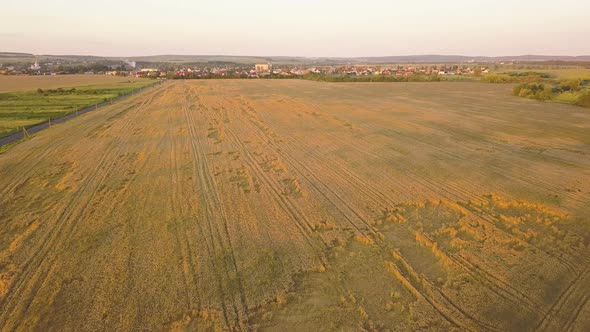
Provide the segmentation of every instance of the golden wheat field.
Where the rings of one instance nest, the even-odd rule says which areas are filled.
[[[7,92],[26,91],[40,89],[49,89],[95,85],[126,82],[136,79],[133,78],[107,75],[62,75],[52,76],[48,75],[30,76],[14,76],[0,75],[0,93]]]
[[[358,83],[331,84],[296,80],[173,81],[49,129],[0,155],[0,330],[277,330],[290,330],[586,331],[590,330],[590,111],[575,106],[539,102],[510,96],[511,86],[474,83]]]

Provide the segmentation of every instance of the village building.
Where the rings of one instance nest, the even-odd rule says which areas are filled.
[[[271,70],[272,66],[273,65],[266,63],[268,64],[255,64],[255,71],[261,73],[265,72],[269,72]]]
[[[34,61],[36,62],[32,65],[30,67],[31,70],[37,71],[41,69],[41,67],[38,63],[38,61]]]

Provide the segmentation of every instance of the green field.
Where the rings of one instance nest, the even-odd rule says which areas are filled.
[[[150,80],[131,81],[74,87],[45,89],[39,89],[30,91],[5,92],[0,94],[0,137],[8,136],[28,126],[64,116],[77,110],[104,102],[154,83]]]
[[[506,70],[506,72],[527,72],[529,71],[540,72],[548,74],[555,79],[590,79],[590,68],[583,68],[579,67],[577,68],[571,68],[549,69],[524,69],[510,70]]]

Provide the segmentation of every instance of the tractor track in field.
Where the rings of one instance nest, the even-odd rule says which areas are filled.
[[[583,328],[590,305],[590,269],[586,197],[590,187],[579,178],[590,163],[582,143],[590,137],[580,122],[590,117],[577,109],[501,97],[496,85],[468,86],[466,98],[440,84],[427,85],[432,91],[423,91],[420,84],[322,84],[297,80],[183,80],[169,83],[112,106],[50,129],[0,156],[0,222],[6,223],[0,236],[0,330],[168,329],[173,330],[224,330],[231,331],[339,328],[371,329],[496,331],[531,328],[540,331],[577,331]],[[535,135],[550,124],[547,137]],[[485,102],[490,95],[499,98],[494,105]]]
[[[202,307],[202,296],[199,291],[198,270],[195,262],[198,258],[193,257],[193,253],[198,252],[192,243],[188,233],[187,226],[183,225],[187,222],[185,221],[180,222],[175,218],[175,235],[179,249],[179,252],[182,263],[182,270],[185,287],[188,306],[187,310],[191,312],[194,310],[201,311]],[[170,204],[176,215],[184,216],[188,214],[192,215],[196,215],[189,199],[188,205],[189,207],[189,214],[185,210],[184,205],[179,205],[183,196],[183,192],[191,192],[191,190],[183,191],[184,187],[184,183],[181,179],[180,169],[178,164],[179,148],[176,135],[169,128],[174,128],[171,117],[171,113],[167,111],[168,128],[169,126],[168,136],[171,141],[172,148],[170,150],[170,164],[173,171],[171,174],[172,181],[174,185],[174,189],[170,198]],[[205,240],[205,245],[207,256],[211,256],[211,249]],[[192,223],[199,229],[199,234],[203,237],[203,233],[200,229],[200,224],[197,219],[197,221]],[[197,308],[193,308],[193,300],[196,296]]]
[[[578,274],[577,276],[559,296],[551,306],[547,314],[540,320],[535,329],[538,331],[555,331],[559,330],[563,331],[567,331],[572,328],[579,314],[588,301],[588,294],[590,294],[590,265],[587,264],[583,271]],[[568,302],[577,303],[573,311],[573,315],[569,313],[571,308],[567,307]],[[563,321],[559,319],[565,316],[568,317],[564,325],[560,324]],[[556,324],[559,324],[562,326],[551,326]],[[579,299],[575,296],[582,296]]]
[[[486,287],[497,296],[520,306],[524,305],[527,310],[531,312],[536,312],[543,306],[540,302],[533,299],[493,274],[482,268],[477,267],[466,258],[459,254],[445,252],[446,257],[452,261],[456,265],[459,270],[467,272]],[[421,234],[425,237],[434,242],[427,234]]]
[[[495,169],[495,175],[499,176],[512,181],[528,183],[539,186],[549,192],[556,192],[579,203],[584,203],[585,201],[582,193],[578,194],[573,194],[559,187],[539,180],[540,176],[529,176],[530,170],[523,168],[520,164],[513,161],[509,162],[505,160],[508,164],[514,168],[518,168],[521,172],[518,176],[513,176],[506,174],[505,169],[495,165],[487,165]],[[361,121],[357,123],[363,124],[365,128],[377,131],[383,131],[397,136],[414,143],[436,151],[449,158],[455,159],[459,161],[469,161],[459,154],[454,154],[439,146],[394,130],[390,128],[371,123]],[[489,140],[485,141],[491,144],[499,151],[511,154],[518,158],[523,159],[512,149],[510,149],[503,145]],[[315,112],[321,112],[321,108],[313,103],[304,103],[293,98],[289,101],[293,103],[298,104],[305,109],[315,109]],[[426,128],[430,130],[438,132],[444,136],[453,135],[453,133],[443,132],[439,129],[433,126],[429,126],[421,125],[420,127]],[[417,126],[417,124],[405,122],[401,119],[395,118],[396,121],[400,121],[408,125]]]
[[[478,200],[479,195],[474,192],[471,192],[457,185],[428,178],[417,173],[409,168],[398,165],[397,167],[401,167],[404,173],[410,176],[414,181],[429,189],[443,197],[451,198],[454,200],[467,202],[474,199]],[[354,149],[358,152],[386,162],[394,161],[395,160],[386,153],[382,155],[377,155],[369,152],[364,149],[356,142],[348,139],[342,135],[328,134],[334,137],[337,141],[346,143],[350,147]],[[549,256],[558,260],[571,272],[576,273],[576,268],[570,262],[548,251],[533,245],[529,244],[533,247],[544,252]],[[517,236],[497,227],[493,221],[486,217],[487,213],[483,211],[479,213],[471,211],[476,216],[507,236],[519,238]],[[491,214],[489,217],[494,218]]]
[[[463,329],[471,331],[499,331],[500,329],[488,323],[483,322],[465,311],[457,305],[445,294],[434,286],[425,278],[417,274],[409,263],[398,253],[394,253],[393,257],[396,262],[390,262],[389,266],[394,274],[404,285],[411,292],[416,296],[421,297],[426,301],[443,317],[452,324]],[[459,317],[463,318],[460,320],[456,319]]]
[[[357,231],[366,236],[364,232],[356,226],[349,215],[339,207],[338,201],[363,221],[373,234],[379,232],[371,226],[356,212],[354,208],[347,204],[344,199],[337,194],[331,189],[320,179],[315,176],[315,173],[302,163],[291,157],[289,153],[283,154],[282,152],[289,148],[284,145],[278,146],[270,137],[261,137],[262,133],[257,126],[252,125],[251,129],[258,132],[259,137],[270,146],[285,160],[306,180],[309,185],[313,187],[329,201],[333,205],[337,207],[340,212],[353,226]],[[497,278],[489,278],[489,273],[478,268],[473,267],[454,259],[455,263],[461,267],[469,271],[472,275],[476,275],[481,279],[488,282],[488,288],[495,293],[499,290],[504,292],[509,295],[497,295],[509,300],[504,296],[509,296],[510,301],[517,304],[522,305],[524,300],[529,306],[528,310],[533,312],[536,304],[523,294],[510,287],[508,291],[501,288],[507,284],[497,284]],[[441,291],[437,291],[445,300],[464,316],[473,321],[480,327],[484,327],[487,330],[498,330],[496,327],[479,321],[456,305]],[[378,190],[361,180],[360,182],[353,185],[368,196],[376,194],[388,204],[395,204]],[[442,315],[448,319],[448,315],[444,314],[440,306],[436,303],[427,294],[420,294]],[[284,135],[289,142],[293,142],[300,146],[306,146],[306,144],[292,136]],[[336,170],[329,166],[334,174],[345,174],[349,176],[350,172],[345,172],[341,169]],[[334,165],[320,159],[317,155],[316,159],[326,165]],[[330,193],[334,195],[336,199],[328,197],[326,190]],[[307,147],[309,153],[314,154],[313,149]],[[348,177],[349,183],[351,179],[358,181],[356,177]],[[301,170],[306,171],[310,176],[305,175]],[[325,190],[321,190],[318,186],[323,186]],[[380,246],[383,251],[388,249]],[[250,121],[256,121],[251,118]],[[363,187],[369,187],[365,190]],[[491,288],[489,284],[494,285]],[[451,322],[455,324],[458,322]]]
[[[340,204],[329,198],[325,191],[323,191],[314,184],[314,180],[318,183],[320,183],[339,200],[342,204],[359,218],[372,233],[378,232],[371,226],[360,216],[356,212],[353,208],[349,206],[346,202],[319,179],[313,175],[314,173],[301,163],[287,157],[288,153],[284,154],[280,152],[286,147],[277,147],[272,139],[261,137],[263,142],[265,142],[274,148],[277,153],[285,160],[290,159],[289,162],[298,173],[306,180],[309,185],[313,187],[329,201],[332,205],[336,206],[339,211],[360,234],[367,236],[350,218],[350,216],[340,208]],[[445,295],[440,291],[436,290],[446,303],[467,320],[475,324],[468,328],[464,321],[458,321],[449,314],[443,305],[424,292],[414,288],[417,293],[427,302],[446,320],[452,325],[473,331],[480,330],[496,331],[496,328],[486,323],[481,322],[474,317],[464,311],[456,305]],[[312,179],[299,169],[302,168],[314,178]],[[388,249],[378,244],[382,252],[386,252]],[[253,131],[257,131],[258,127],[254,125],[252,127]],[[259,137],[262,134],[258,132]]]
[[[471,275],[475,276],[478,281],[485,285],[487,283],[487,288],[498,296],[517,304],[522,305],[524,296],[524,302],[530,306],[526,309],[534,313],[536,307],[534,302],[520,292],[511,287],[508,289],[504,289],[504,287],[509,286],[505,283],[498,283],[497,278],[486,271],[472,266],[454,259],[454,262],[463,270],[468,271]],[[425,293],[421,295],[442,314],[440,306],[435,304]],[[463,312],[461,313],[473,320],[477,320],[467,313],[462,311],[457,305],[452,305],[458,310]],[[354,212],[355,210],[347,204],[344,201],[341,197],[337,196],[347,208]],[[445,295],[442,291],[439,291],[440,295],[444,297],[447,302],[452,303],[452,300]],[[313,186],[317,188],[310,179],[307,178],[308,182]],[[490,326],[486,326],[487,329],[496,330]],[[337,203],[332,200],[330,200],[332,204],[337,205]],[[509,295],[503,295],[497,292],[503,292]],[[317,183],[323,183],[316,178]],[[345,212],[340,210],[342,214],[346,216]],[[314,172],[309,171],[309,174],[314,174]],[[306,169],[304,165],[299,166]],[[382,250],[387,248],[381,247]],[[480,322],[477,323],[486,325]],[[375,233],[379,231],[374,230]]]
[[[241,318],[246,313],[248,308],[238,267],[236,257],[228,227],[228,221],[221,198],[219,197],[215,180],[211,176],[206,155],[203,151],[203,147],[207,145],[202,142],[198,132],[194,125],[196,122],[193,116],[194,110],[191,109],[191,105],[195,105],[194,102],[189,100],[185,109],[194,159],[198,169],[198,176],[200,183],[199,187],[205,192],[209,194],[210,199],[206,199],[204,218],[208,220],[210,231],[216,230],[218,244],[217,245],[217,254],[224,256],[227,249],[230,256],[230,264],[236,279],[238,286],[238,299],[231,299],[233,311],[236,317],[233,326],[230,321],[227,304],[222,304],[226,324],[232,328],[243,329],[243,324],[247,321],[247,317]],[[222,267],[227,282],[231,282],[232,277],[225,262]],[[203,110],[197,109],[200,114],[206,115]],[[238,302],[241,308],[235,306]],[[220,214],[217,218],[215,211]],[[211,234],[212,243],[215,244],[213,239]],[[221,285],[219,291],[223,292]]]
[[[49,142],[48,145],[30,149],[30,153],[29,151],[24,159],[31,162],[25,164],[21,167],[18,167],[18,172],[11,177],[12,185],[7,186],[0,191],[0,196],[7,196],[31,176],[38,173],[36,171],[39,163],[31,161],[43,160],[54,153],[63,143],[68,141],[70,137],[75,136],[86,131],[90,128],[96,127],[103,124],[89,121],[80,121],[81,123],[77,126],[71,127],[67,134]],[[133,104],[129,108],[143,107],[141,105],[145,102],[141,100],[131,101]],[[156,91],[151,89],[148,93]],[[95,113],[91,113],[93,116]]]
[[[253,132],[257,132],[260,139],[271,147],[282,159],[286,161],[292,166],[291,168],[303,178],[309,186],[313,188],[335,207],[337,208],[340,213],[350,224],[354,228],[365,237],[367,232],[376,234],[376,229],[367,222],[365,217],[362,216],[353,208],[339,195],[325,184],[323,180],[317,177],[315,173],[293,156],[293,151],[290,151],[288,145],[280,145],[273,140],[272,137],[265,137],[262,131],[254,124],[256,120],[248,116],[246,123],[251,123]],[[351,220],[356,218],[357,222]],[[294,139],[287,135],[284,136]],[[288,153],[283,153],[284,150]]]
[[[575,329],[575,324],[581,312],[586,306],[588,303],[590,299],[590,294],[586,293],[574,311],[573,314],[565,326],[564,331],[574,331]]]
[[[421,176],[416,172],[408,168],[403,168],[403,171],[413,179],[413,180],[443,197],[452,198],[451,200],[466,202],[479,199],[479,195],[473,192],[468,191],[457,185],[436,180]],[[517,235],[512,234],[496,226],[495,222],[489,218],[495,219],[496,218],[484,211],[473,211],[466,207],[466,209],[471,211],[474,215],[508,237],[523,239]],[[565,266],[570,272],[575,273],[576,269],[572,263],[546,250],[529,243],[530,246],[545,253],[549,256],[557,260]],[[388,161],[386,154],[381,156],[373,154],[370,154],[354,144],[356,142],[348,141],[343,137],[338,137],[339,140],[344,141],[350,146],[354,148],[360,153],[364,153],[384,161]]]
[[[489,114],[494,114],[495,110],[493,106],[481,105],[478,107],[483,111],[472,111],[469,107],[465,107],[465,105],[460,103],[450,101],[450,105],[458,107],[460,110],[461,115],[466,114],[466,115],[482,117],[482,121],[478,123],[489,124],[498,124],[509,127],[516,132],[520,129],[519,124],[515,125],[513,121],[491,117]],[[551,145],[551,140],[541,137],[536,137],[536,141]],[[485,98],[470,98],[470,99],[482,104],[485,104]],[[487,140],[485,141],[493,145],[497,145],[498,143],[491,141]],[[555,161],[559,162],[563,162],[563,160],[552,158]],[[456,110],[452,112],[457,113]],[[452,135],[455,133],[448,133]],[[516,150],[510,150],[512,152]]]
[[[492,274],[484,270],[475,267],[463,258],[460,260],[455,257],[452,259],[456,264],[467,271],[472,275],[485,284],[492,292],[505,299],[517,304],[521,305],[526,303],[529,311],[534,312],[539,304],[521,292],[510,286]],[[477,197],[474,193],[468,192],[464,192],[464,195],[459,196],[454,193],[464,191],[459,187],[452,188],[455,192],[445,189],[444,183],[435,183],[406,168],[405,171],[413,175],[415,180],[419,181],[425,186],[437,192],[442,190],[456,199],[462,200],[471,199]],[[277,146],[271,138],[266,137],[261,140],[266,142],[278,152],[289,148],[285,145]],[[346,142],[348,146],[352,146],[359,152],[367,154],[366,150],[356,147],[354,142],[348,140],[342,136],[337,136],[335,140]],[[386,201],[386,205],[394,203],[389,200],[375,188],[370,186],[364,192],[366,193],[370,191],[381,194],[375,200],[381,199]],[[316,188],[320,193],[324,192],[315,185],[313,180],[318,181],[315,183],[323,183],[317,178],[310,180],[304,173],[300,171],[300,175],[304,177],[311,186]],[[290,160],[293,169],[299,170],[301,167],[313,176],[314,173],[299,162],[294,163],[293,160]],[[283,135],[289,142],[293,142],[299,146],[306,146],[306,144],[292,136],[288,136]],[[352,184],[359,189],[368,184],[361,181],[361,182],[354,184],[357,179],[354,177],[350,177],[348,183],[352,179]],[[344,174],[341,169],[335,171],[333,164],[322,161],[326,165],[330,165],[333,174]],[[551,256],[561,261],[567,268],[571,267],[568,262],[547,252]],[[307,145],[307,150],[319,160],[318,154]],[[283,154],[279,152],[283,159],[289,160],[288,154]],[[326,197],[333,205],[339,206],[334,200]],[[379,159],[384,159],[384,156],[371,155]],[[252,130],[260,130],[258,126],[252,126]],[[342,210],[341,212],[345,216],[347,215]],[[489,223],[496,228],[493,222]],[[250,112],[256,112],[252,108]],[[505,233],[509,236],[514,235]],[[249,121],[256,121],[252,119]]]
[[[526,239],[521,236],[514,234],[508,232],[508,231],[496,226],[496,222],[497,218],[490,213],[489,212],[474,208],[468,205],[467,204],[464,208],[470,212],[479,219],[494,227],[497,230],[507,236],[519,239],[524,241]],[[548,256],[556,260],[571,273],[579,273],[579,269],[571,262],[559,256],[555,253],[549,251],[527,242],[529,246],[544,253]],[[579,259],[578,257],[573,259]]]
[[[299,174],[303,179],[329,202],[338,209],[340,213],[356,231],[365,236],[367,236],[366,231],[375,233],[374,229],[366,223],[366,221],[353,210],[336,194],[324,184],[321,180],[314,177],[317,181],[316,185],[309,177],[314,175],[308,168],[300,163],[294,161],[294,159],[288,154],[284,154],[277,149],[272,140],[262,134],[254,124],[251,128],[263,142],[265,142],[275,149],[275,152],[291,165],[290,169]],[[343,203],[345,207],[349,209],[349,213],[345,212],[341,206],[341,204],[339,204],[327,196],[331,195],[327,194],[325,190],[323,192],[319,187],[321,186],[325,187],[332,196],[336,196]],[[352,220],[351,213],[364,225],[365,231],[356,223]],[[302,167],[311,175],[307,175],[299,169]]]
[[[247,147],[243,143],[235,132],[227,126],[226,129],[233,139],[234,144],[246,154],[251,169],[262,179],[269,189],[271,189],[274,194],[275,199],[296,224],[301,233],[305,238],[309,245],[316,250],[323,251],[328,245],[322,240],[324,239],[318,238],[321,243],[320,247],[313,239],[314,237],[312,229],[312,225],[307,216],[297,206],[290,198],[283,195],[280,187],[274,179],[267,175],[257,162],[255,157]]]
[[[121,147],[113,140],[108,146],[100,160],[86,179],[83,185],[59,215],[56,222],[41,241],[40,245],[33,255],[25,263],[21,272],[13,283],[8,294],[0,303],[4,309],[0,317],[0,325],[6,325],[8,319],[14,318],[14,310],[17,309],[15,301],[26,301],[27,303],[20,314],[24,314],[35,296],[36,291],[49,274],[42,275],[41,266],[45,263],[51,266],[51,262],[57,258],[50,255],[61,242],[65,242],[74,231],[76,222],[68,226],[68,221],[83,216],[90,203],[98,191],[90,192],[90,198],[83,204],[82,196],[90,190],[92,183],[96,182],[94,188],[98,188],[104,182],[116,161],[115,152]],[[140,111],[151,103],[154,98],[153,94],[141,104],[123,125],[123,132],[128,132],[133,125],[133,119]],[[22,292],[28,289],[33,290],[32,294],[24,300]],[[104,169],[102,177],[98,175]],[[29,286],[32,281],[36,286]]]
[[[529,311],[533,312],[538,309],[539,303],[533,300],[525,294],[510,286],[492,274],[480,268],[477,268],[463,258],[459,260],[455,258],[454,261],[468,272],[489,285],[487,288],[491,291],[504,298],[508,296],[512,303],[521,304],[527,303]],[[413,175],[414,180],[431,189],[438,193],[442,189],[446,194],[451,196],[460,201],[465,201],[478,196],[473,193],[464,191],[457,186],[452,188],[453,190],[444,189],[446,184],[440,183],[433,183],[433,181],[420,176],[415,172],[406,168],[405,171]],[[557,260],[572,273],[576,273],[576,268],[569,262],[553,253],[547,251],[538,247],[531,245],[537,249],[544,252],[549,256]],[[356,146],[356,142],[351,141],[340,135],[332,134],[338,142],[345,142],[348,146],[352,147],[357,151],[364,154],[369,154],[365,149]],[[490,220],[478,213],[471,211],[476,216],[482,219],[499,231],[510,237],[516,236],[496,227],[494,222]],[[291,135],[287,134],[283,135],[288,141],[296,143],[299,146],[307,146],[302,141],[297,139]],[[262,139],[277,150],[285,149],[289,147],[283,146],[279,147],[270,139]],[[299,162],[293,169],[305,168],[309,174],[315,174]],[[318,153],[308,146],[307,149],[309,153],[317,157]],[[312,181],[307,178],[304,173],[300,172],[301,175],[306,178],[311,185],[317,188]],[[367,184],[362,181],[355,186],[359,189]],[[388,160],[384,156],[370,155],[378,159]],[[367,190],[379,193],[379,190],[370,186]],[[333,172],[336,174],[343,174],[341,169]],[[336,165],[324,161],[324,165]],[[454,192],[464,192],[464,195],[458,195]],[[355,180],[353,176],[347,180]],[[323,183],[316,178],[317,183]],[[252,127],[257,130],[257,125]],[[384,195],[379,195],[382,200]],[[387,200],[388,204],[393,202]],[[498,293],[499,292],[505,293],[505,295]],[[331,200],[333,204],[337,204]],[[286,156],[282,154],[283,158]],[[248,105],[246,107],[252,107]]]
[[[522,166],[522,163],[507,159],[503,161],[507,164],[506,165],[519,170],[521,172],[516,176],[507,174],[504,168],[496,165],[490,165],[495,171],[495,175],[503,177],[508,180],[513,181],[528,183],[532,184],[544,189],[548,192],[557,193],[579,203],[584,203],[584,198],[582,194],[573,194],[556,185],[538,180],[544,178],[539,174],[531,174],[531,170]],[[522,151],[511,148],[486,138],[485,142],[489,144],[495,151],[498,151],[504,155],[510,155],[517,159],[521,160],[525,159],[517,154]],[[455,158],[461,161],[467,161],[467,159],[458,154],[451,154],[443,148],[440,148],[433,144],[418,140],[414,140],[431,148],[436,148],[440,152],[451,158]],[[452,135],[454,133],[444,132],[432,126],[426,126],[429,130],[437,131],[442,135]],[[544,156],[554,161],[563,163],[563,161],[556,158],[550,158],[550,156]],[[407,139],[413,139],[407,135],[397,133]],[[461,141],[461,137],[456,137],[457,141]],[[384,130],[389,130],[386,128],[381,128]]]
[[[261,169],[252,153],[248,150],[246,148],[235,133],[230,129],[226,130],[231,136],[237,146],[244,149],[250,167],[264,182],[267,186],[278,199],[276,200],[282,208],[291,218],[296,224],[301,233],[305,238],[309,246],[317,250],[319,249],[324,250],[328,244],[324,242],[322,238],[318,238],[321,243],[320,247],[314,240],[314,237],[312,229],[312,224],[307,216],[297,206],[291,199],[286,197],[283,194],[281,189],[277,182],[269,176]]]
[[[206,188],[203,188],[204,181],[200,165],[203,161],[200,154],[197,151],[198,148],[195,141],[198,134],[195,131],[192,118],[189,114],[189,105],[184,105],[183,109],[188,129],[189,138],[193,160],[193,171],[195,175],[195,187],[207,192]],[[212,269],[216,276],[221,273],[216,257],[218,252],[213,235],[213,226],[209,217],[211,213],[210,208],[206,201],[204,211],[200,211],[199,215],[206,221],[208,229],[208,236],[205,236],[211,244],[211,249],[210,256],[215,257],[211,261]],[[225,322],[226,326],[231,326],[226,301],[226,297],[223,285],[223,281],[220,276],[217,280],[217,286],[220,296],[220,300],[223,318]],[[227,270],[225,273],[225,278],[227,278]],[[202,235],[206,235],[204,231]]]
[[[456,256],[453,258],[454,262],[459,266],[472,274],[482,281],[488,284],[488,288],[493,292],[503,292],[509,295],[498,295],[517,304],[522,304],[522,300],[528,304],[530,311],[538,310],[539,303],[538,303],[527,296],[523,293],[512,287],[492,274],[480,268],[477,268],[463,258],[459,261]],[[323,160],[323,164],[332,166],[332,170],[334,174],[346,174],[347,179],[351,179],[355,181],[348,181],[359,190],[368,196],[372,194],[381,194],[380,197],[389,207],[395,205],[396,203],[388,199],[376,188],[368,184],[361,181],[356,184],[357,179],[348,172],[341,168],[337,170],[333,168],[334,163],[329,163]],[[304,142],[298,141],[294,137],[290,137],[288,141],[294,141],[300,146],[305,146]],[[316,154],[318,161],[321,157]],[[368,189],[364,189],[363,186],[368,186]],[[309,150],[310,153],[314,154],[314,151]],[[309,174],[314,174],[311,170]]]

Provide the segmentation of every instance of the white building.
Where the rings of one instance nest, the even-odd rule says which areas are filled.
[[[30,66],[30,69],[36,71],[40,70],[41,68],[37,61],[36,60],[34,64]]]

